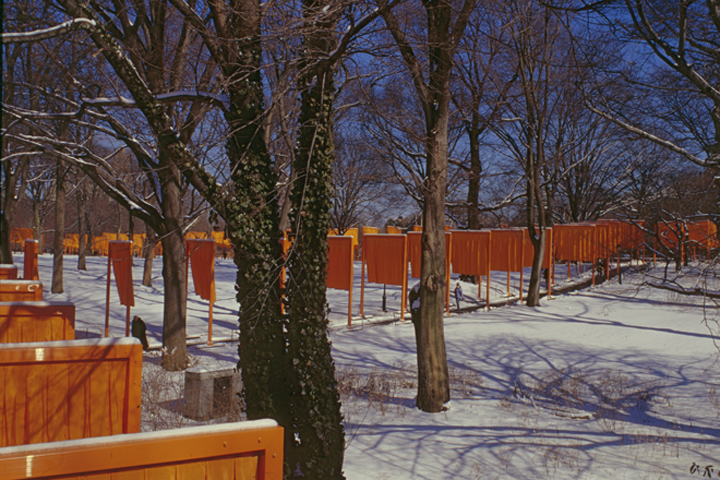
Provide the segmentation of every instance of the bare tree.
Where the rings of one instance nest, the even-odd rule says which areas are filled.
[[[448,131],[451,102],[450,78],[455,62],[455,55],[475,2],[471,0],[464,1],[458,10],[451,2],[442,0],[422,1],[422,6],[427,17],[427,28],[425,41],[419,45],[413,43],[400,22],[401,18],[395,11],[387,10],[383,13],[383,19],[398,48],[412,81],[425,123],[425,176],[422,180],[423,216],[421,283],[421,310],[420,319],[415,325],[418,365],[418,408],[430,412],[439,412],[449,399],[449,383],[443,327],[445,280],[445,203],[448,167]],[[385,6],[387,1],[379,0],[378,6]]]

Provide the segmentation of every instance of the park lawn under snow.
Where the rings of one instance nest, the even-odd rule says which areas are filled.
[[[562,478],[613,479],[702,478],[703,474],[720,475],[720,360],[718,356],[718,307],[712,302],[645,286],[644,281],[660,282],[662,267],[624,274],[622,286],[614,279],[599,286],[546,299],[538,309],[515,305],[445,317],[445,337],[452,384],[452,399],[444,412],[429,415],[416,409],[416,351],[412,323],[381,323],[394,317],[381,314],[382,286],[368,285],[365,294],[365,321],[355,317],[352,330],[347,328],[347,292],[329,290],[331,337],[346,425],[345,475],[349,479],[425,479]],[[51,256],[40,256],[40,279],[46,283],[45,299],[75,301],[77,337],[97,337],[103,331],[107,258],[88,258],[88,272],[75,270],[76,257],[65,257],[65,294],[50,295]],[[196,424],[177,415],[182,401],[183,374],[163,372],[158,365],[158,352],[145,353],[143,427],[147,430]],[[214,338],[234,339],[237,322],[234,295],[234,263],[218,259]],[[131,313],[142,316],[155,343],[161,338],[162,308],[161,262],[156,261],[153,288],[140,286],[142,263],[139,259],[134,269],[136,304]],[[237,359],[237,342],[224,342],[215,347],[196,346],[189,349],[197,366],[234,365]],[[207,343],[207,304],[194,295],[191,285],[188,306],[188,330],[192,342]],[[118,304],[114,283],[111,299],[111,335],[123,335],[125,308]],[[692,288],[702,277],[710,289],[720,289],[716,270],[703,277],[689,269],[682,285]],[[387,286],[387,309],[399,310],[400,288]],[[357,263],[353,313],[357,314],[360,295],[359,267]],[[505,282],[493,284],[493,295],[499,299],[506,291]],[[477,287],[463,283],[465,294],[474,296]],[[517,288],[519,279],[514,276],[512,287]]]

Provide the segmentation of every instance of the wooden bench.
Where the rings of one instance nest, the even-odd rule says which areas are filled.
[[[75,339],[75,305],[68,302],[0,302],[0,343],[43,342]]]
[[[10,264],[0,264],[0,279],[17,279],[18,271],[17,266]]]
[[[100,439],[87,439],[4,448],[0,449],[0,471],[6,479],[48,478],[59,479],[140,479],[160,478],[170,480],[192,479],[281,480],[283,471],[283,430],[274,420],[257,420],[181,429],[111,436]]]
[[[0,447],[88,438],[140,431],[141,381],[142,373],[142,347],[139,340],[131,337],[32,343],[0,344],[0,425]]]
[[[13,301],[42,301],[43,297],[43,287],[42,283],[36,280],[7,280],[0,280],[0,301],[6,302]]]

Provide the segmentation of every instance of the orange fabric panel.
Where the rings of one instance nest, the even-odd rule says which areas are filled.
[[[208,238],[207,232],[204,232],[190,231],[186,233],[185,238],[188,239],[207,239],[207,236]]]
[[[379,228],[375,227],[363,227],[362,230],[363,235],[368,234],[378,234],[379,232]]]
[[[190,261],[193,281],[196,293],[203,299],[211,302],[215,302],[216,297],[214,271],[215,261],[215,240],[193,239],[188,239],[186,242],[186,254]]]
[[[368,281],[371,283],[377,283],[402,286],[406,277],[408,269],[406,252],[407,246],[407,236],[403,235],[369,234],[363,237],[363,244],[364,254],[368,270]]]
[[[491,259],[490,264],[492,270],[516,272],[522,270],[524,261],[524,244],[527,234],[526,229],[493,229],[491,236]]]
[[[491,232],[488,230],[476,231],[452,231],[452,271],[457,274],[478,276],[487,275],[489,264],[489,257],[491,238]]]
[[[328,236],[328,245],[327,287],[349,291],[352,287],[353,281],[353,259],[354,255],[353,244],[353,238],[349,236]]]
[[[402,233],[401,229],[397,228],[398,227],[388,225],[386,228],[387,234],[402,234]]]
[[[38,259],[38,254],[39,242],[31,239],[26,239],[25,242],[23,279],[28,280],[39,280]]]
[[[141,379],[142,371],[142,346],[136,338],[111,339],[57,342],[48,347],[46,342],[7,344],[0,345],[0,404],[5,405],[0,417],[0,447],[140,432]]]
[[[132,243],[125,241],[109,241],[109,254],[112,264],[121,305],[130,306],[134,306],[134,295],[132,277],[132,265],[133,261],[132,252]]]
[[[711,220],[703,220],[705,221],[688,222],[688,228],[689,240],[697,245],[700,245],[707,248],[718,248],[717,231],[717,227]]]
[[[133,234],[133,254],[137,256],[141,255],[142,253],[142,249],[146,235],[147,234]]]
[[[686,233],[684,225],[680,222],[658,222],[656,225],[656,231],[661,242],[666,248],[673,249],[678,249],[683,242],[683,240]]]
[[[0,302],[0,343],[43,342],[65,340],[74,340],[75,332],[75,306],[68,302]]]
[[[423,229],[422,226],[415,225],[412,227],[412,231],[415,232],[422,232]]]
[[[408,260],[410,264],[411,278],[420,278],[421,272],[421,242],[422,232],[408,232],[407,237],[407,242]]]
[[[575,260],[576,255],[575,250],[576,245],[575,244],[574,237],[575,225],[556,225],[553,227],[554,234],[555,258],[559,260]]]
[[[353,244],[356,248],[357,247],[359,243],[359,232],[358,228],[350,228],[345,232],[345,236],[352,236],[354,240],[353,239]]]
[[[27,239],[34,239],[34,233],[32,228],[11,228],[11,243],[21,244]]]

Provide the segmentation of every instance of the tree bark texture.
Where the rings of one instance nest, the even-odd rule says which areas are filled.
[[[55,229],[53,245],[53,269],[51,287],[51,293],[63,293],[63,261],[64,253],[63,242],[65,234],[65,192],[64,185],[65,169],[60,161],[57,161],[56,170],[56,187],[55,210]]]
[[[288,331],[288,367],[292,373],[289,377],[292,399],[290,406],[291,421],[286,434],[286,478],[308,476],[319,479],[343,479],[344,432],[328,330],[326,290],[327,240],[332,204],[332,165],[334,158],[334,65],[322,60],[332,52],[337,44],[334,31],[338,18],[330,1],[306,0],[304,4],[307,32],[304,41],[307,54],[304,74],[297,80],[301,93],[300,128],[294,170],[296,177],[292,192],[291,233],[296,238],[288,259],[289,282],[287,287]]]
[[[78,246],[78,270],[87,270],[86,263],[86,250],[88,237],[86,233],[87,227],[86,223],[87,219],[86,206],[86,196],[84,188],[84,185],[80,185],[77,190],[76,195],[76,200],[78,219],[79,245]]]
[[[420,317],[416,330],[418,373],[418,408],[427,412],[439,412],[450,398],[449,391],[449,380],[443,328],[445,277],[445,200],[448,166],[447,137],[451,96],[450,89],[450,76],[459,40],[466,27],[470,13],[476,3],[472,0],[466,0],[458,12],[445,0],[424,0],[423,5],[427,15],[427,50],[429,62],[426,82],[422,65],[404,31],[391,11],[382,14],[386,24],[398,47],[412,79],[423,110],[426,126],[426,168],[427,176],[422,183],[423,207],[423,228],[421,244]],[[382,7],[387,2],[379,2]]]

